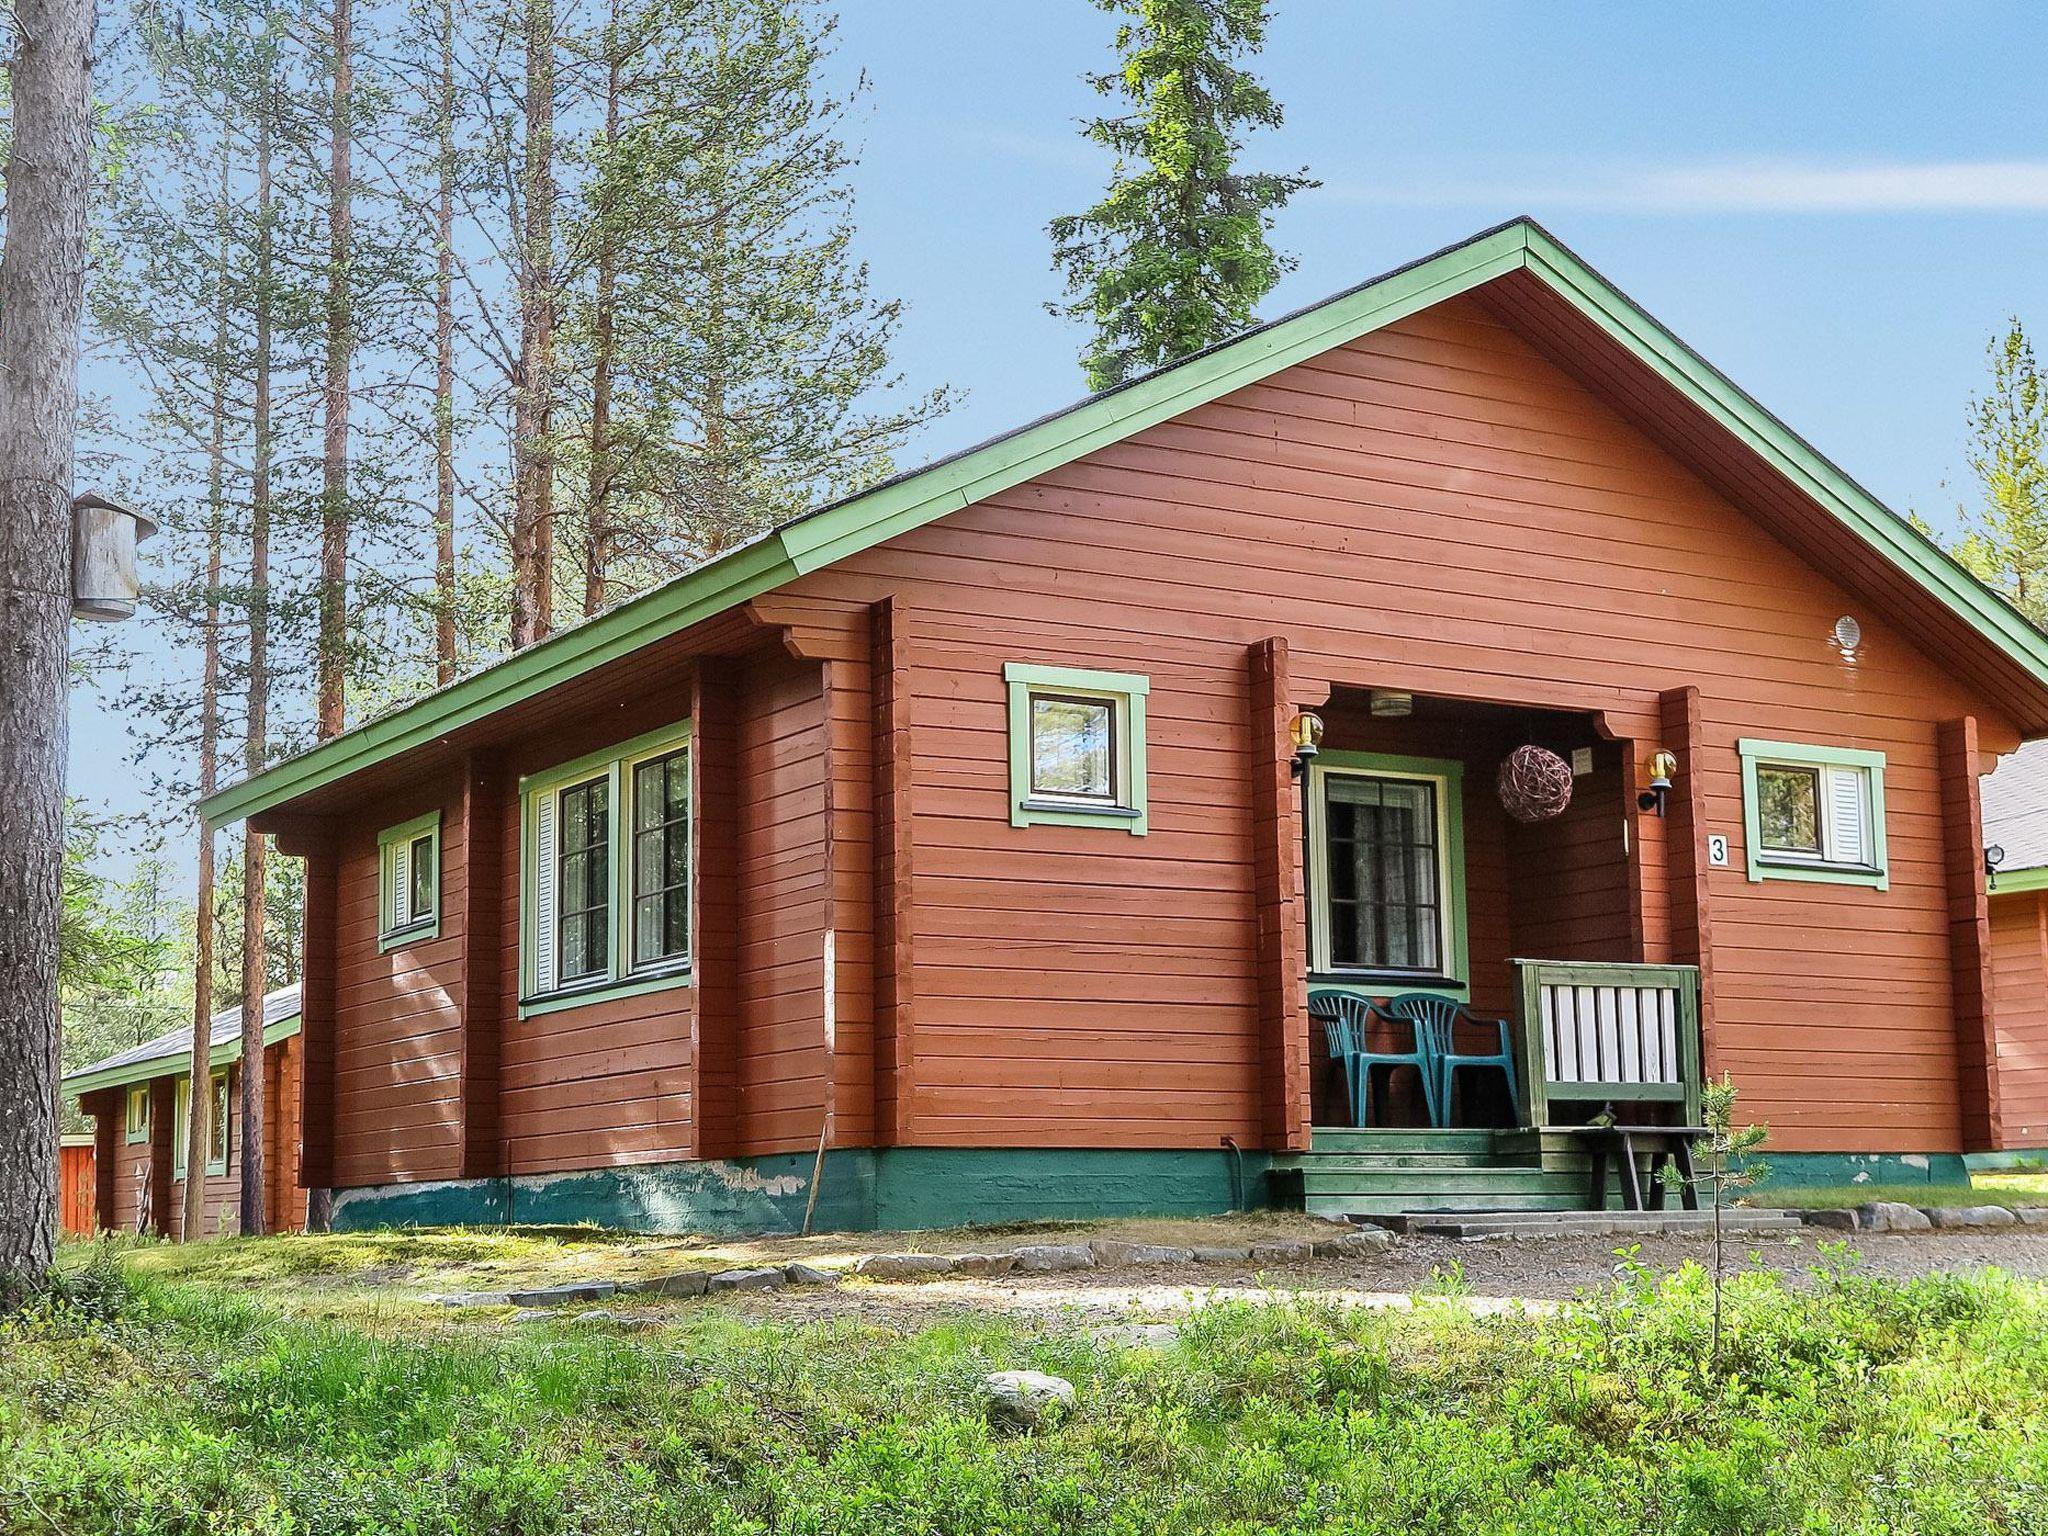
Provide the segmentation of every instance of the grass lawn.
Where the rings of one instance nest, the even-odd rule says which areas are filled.
[[[1344,1311],[1302,1300],[1205,1308],[1164,1349],[1106,1343],[1083,1327],[971,1316],[901,1333],[854,1321],[793,1325],[747,1321],[715,1304],[693,1306],[640,1333],[569,1323],[522,1327],[411,1306],[342,1317],[317,1315],[318,1277],[413,1261],[359,1240],[313,1238],[77,1255],[60,1293],[0,1329],[0,1529],[16,1533],[578,1533],[934,1533],[1441,1532],[1445,1533],[1744,1532],[2029,1533],[2048,1531],[2048,1290],[1993,1274],[1894,1283],[1860,1276],[1845,1249],[1825,1250],[1820,1284],[1800,1291],[1765,1273],[1732,1280],[1722,1361],[1708,1365],[1709,1286],[1697,1268],[1663,1280],[1624,1264],[1614,1287],[1559,1315],[1476,1318],[1447,1295],[1405,1313]],[[977,1381],[994,1368],[1046,1369],[1076,1384],[1074,1414],[1030,1434],[990,1427]],[[449,1233],[413,1239],[492,1246],[496,1239]]]
[[[1838,1186],[1773,1188],[1767,1184],[1744,1195],[1748,1204],[1805,1208],[1848,1208],[1874,1201],[1896,1201],[1919,1207],[1989,1205],[2048,1207],[2048,1170],[2029,1169],[1976,1172],[1968,1185],[1904,1185],[1848,1184]]]

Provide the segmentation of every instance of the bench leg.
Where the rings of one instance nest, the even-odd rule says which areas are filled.
[[[1677,1165],[1683,1180],[1682,1204],[1686,1210],[1695,1211],[1700,1210],[1700,1204],[1691,1150],[1691,1140],[1687,1137],[1680,1137],[1676,1150]]]
[[[1624,1132],[1620,1139],[1618,1154],[1621,1160],[1625,1208],[1635,1211],[1644,1209],[1642,1190],[1634,1152],[1634,1145],[1631,1137]]]
[[[1648,1193],[1648,1208],[1657,1211],[1665,1210],[1667,1192],[1663,1172],[1670,1156],[1668,1150],[1661,1147],[1652,1152],[1649,1171],[1650,1185]]]
[[[1606,1195],[1608,1153],[1604,1146],[1596,1145],[1591,1152],[1591,1198],[1592,1208],[1597,1211],[1605,1211],[1607,1202]]]

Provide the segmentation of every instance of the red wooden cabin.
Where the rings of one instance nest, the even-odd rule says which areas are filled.
[[[1519,220],[982,446],[813,514],[208,800],[213,825],[249,818],[307,861],[304,1179],[334,1189],[336,1222],[590,1219],[659,1229],[790,1225],[815,1194],[823,1225],[892,1225],[1303,1201],[1320,1210],[1583,1203],[1588,1192],[1569,1129],[1603,1108],[1682,1119],[1704,1073],[1733,1074],[1745,1118],[1769,1122],[1780,1179],[1930,1178],[2002,1140],[1978,778],[2048,720],[2048,640],[1543,230]],[[1523,1091],[1476,1072],[1434,1125],[1404,1078],[1361,1131],[1310,1012],[1311,991],[1432,992],[1509,1020]],[[1568,766],[1570,807],[1533,823],[1506,813],[1496,775],[1526,745]]]

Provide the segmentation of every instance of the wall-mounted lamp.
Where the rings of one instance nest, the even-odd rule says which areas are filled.
[[[1291,765],[1292,776],[1298,778],[1303,776],[1309,764],[1318,754],[1325,730],[1323,719],[1313,713],[1303,712],[1294,717],[1289,728],[1289,738],[1294,750]]]
[[[1649,788],[1638,797],[1639,808],[1646,812],[1653,812],[1660,818],[1664,816],[1666,803],[1678,765],[1675,754],[1661,749],[1651,755],[1645,765],[1649,780]]]
[[[2006,851],[2001,845],[1991,844],[1983,848],[1983,860],[1987,875],[1988,889],[1996,891],[1996,872],[2006,859]]]

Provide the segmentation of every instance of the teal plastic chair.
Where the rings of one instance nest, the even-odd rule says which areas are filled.
[[[1519,1091],[1509,1023],[1504,1019],[1484,1019],[1473,1015],[1459,1002],[1432,994],[1410,993],[1395,997],[1384,1005],[1384,1011],[1413,1025],[1419,1050],[1431,1060],[1436,1081],[1430,1100],[1434,1125],[1448,1129],[1453,1105],[1454,1073],[1465,1068],[1497,1068],[1504,1074],[1511,1104],[1519,1106]],[[1456,1048],[1455,1027],[1460,1018],[1474,1026],[1495,1025],[1498,1030],[1498,1052],[1482,1054],[1459,1053]]]
[[[1420,1080],[1431,1125],[1438,1124],[1437,1087],[1438,1074],[1420,1028],[1415,1028],[1416,1049],[1406,1053],[1368,1050],[1367,1027],[1375,1013],[1394,1022],[1413,1022],[1395,1018],[1371,1000],[1345,991],[1319,991],[1310,993],[1309,1013],[1324,1023],[1331,1056],[1342,1062],[1354,1127],[1367,1128],[1371,1125],[1371,1074],[1374,1067],[1415,1067]]]

